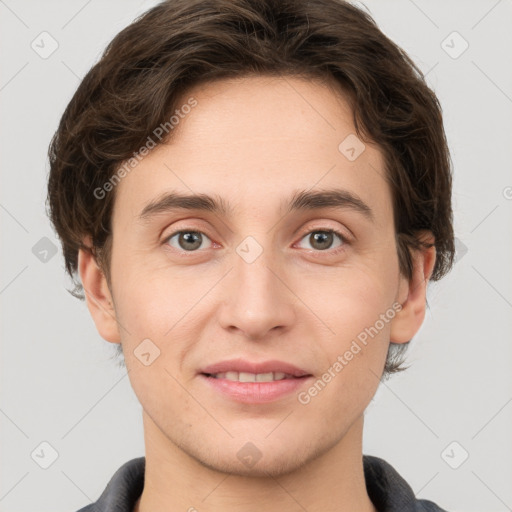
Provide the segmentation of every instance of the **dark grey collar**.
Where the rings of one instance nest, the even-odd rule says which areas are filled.
[[[379,512],[447,512],[431,501],[425,500],[417,500],[411,488],[395,469],[383,459],[373,456],[363,455],[364,472],[368,495]],[[144,485],[145,457],[140,457],[131,460],[122,465],[115,473],[96,503],[89,504],[77,512],[132,512],[136,501],[140,497]]]

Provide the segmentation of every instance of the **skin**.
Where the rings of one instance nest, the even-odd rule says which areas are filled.
[[[413,253],[414,272],[411,281],[400,274],[396,249],[391,194],[385,179],[384,159],[378,147],[368,142],[362,154],[352,163],[337,149],[341,141],[355,132],[351,111],[340,92],[324,83],[296,78],[252,77],[210,83],[188,91],[199,103],[180,123],[170,143],[157,146],[116,187],[110,286],[90,253],[79,251],[79,269],[90,311],[100,335],[109,342],[122,344],[131,383],[142,406],[146,454],[145,488],[134,510],[142,512],[161,512],[170,510],[233,511],[376,511],[366,492],[362,462],[363,413],[377,389],[390,342],[406,343],[415,335],[424,320],[427,282],[435,261],[435,248]],[[403,309],[307,404],[300,404],[295,393],[268,404],[240,404],[209,388],[196,374],[205,365],[238,356],[255,361],[276,359],[292,363],[319,378],[349,347],[358,334],[372,325],[397,302]],[[222,196],[233,207],[233,215],[226,216],[203,211],[178,210],[163,212],[143,222],[137,218],[145,205],[169,190]],[[335,187],[351,191],[372,209],[374,221],[350,208],[333,208],[287,213],[279,207],[298,189],[318,191]],[[264,250],[254,262],[248,264],[235,250],[247,236],[252,236]],[[133,352],[146,337],[159,347],[160,356],[146,367]],[[204,232],[200,249],[186,251],[173,234],[180,230]],[[331,248],[322,248],[310,235],[328,229],[339,230],[348,237],[345,244],[334,234]],[[251,468],[243,464],[236,454],[249,441],[261,452],[261,459]]]

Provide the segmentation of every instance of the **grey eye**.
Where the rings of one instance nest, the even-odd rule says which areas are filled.
[[[207,236],[200,232],[194,231],[179,231],[174,234],[168,238],[168,243],[173,247],[180,250],[190,251],[194,251],[198,249],[202,246],[204,239],[208,239],[209,240]]]
[[[343,237],[339,234],[331,230],[316,230],[309,233],[302,238],[302,240],[307,240],[313,249],[317,250],[322,251],[329,249],[338,247],[343,245],[344,241]],[[338,238],[340,241],[337,246],[333,247],[336,238]]]

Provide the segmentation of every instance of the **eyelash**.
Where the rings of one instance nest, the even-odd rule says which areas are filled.
[[[316,228],[306,232],[300,237],[299,241],[300,241],[314,233],[322,233],[333,234],[337,236],[341,241],[341,245],[333,249],[319,250],[311,249],[307,249],[318,255],[327,254],[332,255],[336,255],[346,250],[346,247],[349,243],[347,237],[341,232],[335,229],[331,228]]]
[[[305,249],[315,253],[335,255],[345,250],[349,242],[346,236],[339,231],[331,228],[316,228],[305,233],[300,237],[299,241],[303,240],[305,237],[314,233],[330,233],[336,235],[341,240],[341,245],[334,249],[319,250],[311,249]],[[194,233],[202,235],[209,239],[208,235],[199,230],[193,229],[181,229],[172,233],[164,239],[163,243],[168,244],[171,239],[178,235],[185,233]],[[201,251],[201,249],[190,251],[188,251],[181,249],[172,248],[184,254],[192,254]]]

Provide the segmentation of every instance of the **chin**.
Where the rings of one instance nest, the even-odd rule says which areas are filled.
[[[225,452],[221,453],[212,447],[204,446],[200,447],[196,445],[192,451],[188,451],[186,446],[180,447],[203,466],[217,472],[244,477],[278,477],[295,472],[331,448],[331,443],[325,446],[319,443],[318,438],[314,440],[309,439],[302,442],[297,442],[298,436],[294,439],[294,444],[286,446],[280,441],[279,443],[257,440],[253,442],[246,439],[242,440],[238,439],[225,443]]]

